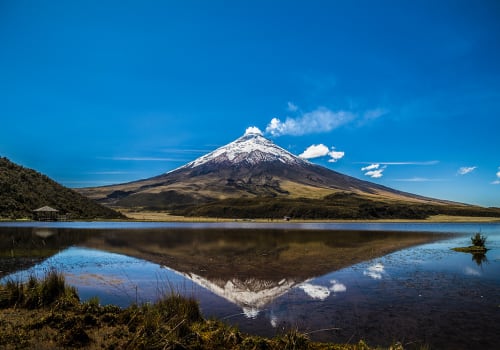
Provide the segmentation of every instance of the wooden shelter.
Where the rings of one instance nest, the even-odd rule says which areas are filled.
[[[43,206],[43,207],[33,210],[33,216],[34,220],[41,221],[57,221],[58,219],[58,215],[59,211],[49,206]]]

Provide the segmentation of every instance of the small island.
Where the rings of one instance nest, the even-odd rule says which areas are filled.
[[[482,235],[478,232],[470,238],[471,240],[472,245],[467,247],[460,247],[452,248],[452,250],[460,252],[463,252],[475,254],[485,254],[488,250],[485,245],[487,237]]]

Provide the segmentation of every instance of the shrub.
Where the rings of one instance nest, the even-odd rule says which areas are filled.
[[[487,237],[484,236],[479,233],[476,233],[475,235],[471,237],[471,241],[474,247],[475,246],[480,247],[484,247],[486,242]]]

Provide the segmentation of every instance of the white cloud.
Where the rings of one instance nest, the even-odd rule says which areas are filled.
[[[364,175],[373,178],[379,178],[383,177],[383,172],[385,169],[386,168],[383,168],[379,169],[366,172]]]
[[[496,174],[497,179],[491,182],[491,184],[496,185],[500,185],[500,167],[498,167],[498,171],[499,170]]]
[[[361,168],[361,171],[367,171],[377,169],[380,167],[380,164],[376,163],[374,164],[372,164],[368,166],[364,167]]]
[[[345,153],[346,152],[338,151],[333,150],[336,148],[332,147],[332,149],[328,154],[331,158],[327,161],[330,162],[335,162],[340,159],[344,157]]]
[[[379,163],[375,163],[361,168],[361,171],[365,172],[364,175],[373,178],[381,178],[386,167],[381,168]]]
[[[497,180],[492,181],[491,184],[496,185],[500,185],[500,167],[498,167],[498,171],[499,170],[496,174]]]
[[[457,173],[460,175],[465,175],[470,173],[474,171],[477,167],[478,166],[473,166],[471,167],[460,167]]]
[[[298,106],[293,103],[289,101],[287,104],[287,110],[291,112],[294,112],[298,110]]]
[[[352,112],[344,111],[333,111],[324,107],[319,107],[318,109],[304,114],[296,118],[287,117],[284,122],[277,118],[273,118],[266,128],[266,132],[273,136],[290,135],[297,136],[314,133],[328,132],[350,121],[356,117]]]
[[[312,159],[322,157],[327,155],[331,158],[327,162],[335,162],[340,159],[344,157],[345,153],[340,151],[335,151],[335,147],[332,147],[331,150],[323,144],[313,144],[307,148],[304,152],[299,155],[300,158],[308,159]]]
[[[317,144],[319,145],[312,144],[314,145],[309,146],[304,152],[299,155],[300,158],[309,159],[311,159],[326,156],[329,152],[329,148],[323,144]]]
[[[245,135],[252,134],[257,134],[262,135],[262,131],[257,127],[253,126],[249,126],[245,131]]]

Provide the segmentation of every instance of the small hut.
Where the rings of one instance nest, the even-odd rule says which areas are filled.
[[[33,210],[34,215],[34,220],[41,221],[57,221],[59,212],[58,210],[48,206],[43,206],[43,207]]]

